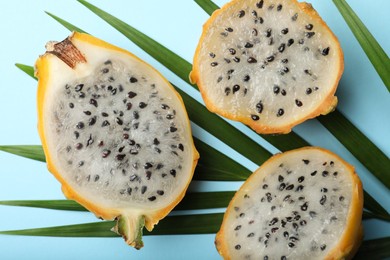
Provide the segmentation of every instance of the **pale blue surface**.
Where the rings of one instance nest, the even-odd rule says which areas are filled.
[[[200,100],[199,94],[112,28],[89,11],[76,1],[49,1],[39,0],[31,1],[2,1],[0,9],[0,30],[1,34],[0,53],[0,69],[3,81],[0,85],[0,144],[40,144],[36,128],[36,82],[14,66],[16,62],[32,65],[38,56],[44,52],[44,45],[48,40],[63,40],[69,32],[43,12],[48,11],[107,41],[131,51],[157,68],[171,81]],[[214,235],[199,235],[197,236],[150,236],[144,238],[145,246],[142,250],[137,251],[125,245],[121,238],[56,238],[9,236],[0,236],[0,259],[176,259],[220,259],[214,247]],[[337,93],[340,101],[338,108],[380,148],[389,156],[390,152],[390,95],[347,26],[331,0],[313,0],[312,4],[339,38],[345,53],[345,71]],[[140,1],[110,1],[96,0],[91,2],[134,26],[155,39],[190,62],[203,24],[208,16],[192,0]],[[45,164],[0,152],[0,200],[23,199],[63,199],[59,184],[47,170]],[[0,206],[0,230],[18,229],[70,224],[97,221],[93,214],[17,207]],[[379,183],[314,119],[299,126],[295,130],[313,144],[333,150],[348,161],[355,165],[365,187],[386,209],[390,210],[389,192]],[[388,12],[390,8],[390,0],[374,0],[372,1],[348,1],[388,54],[390,49],[389,33],[390,19]],[[206,140],[232,157],[254,170],[256,166],[195,126],[194,134]],[[379,221],[365,222],[366,238],[376,238],[390,235],[390,225]],[[205,183],[195,187],[200,190],[231,190],[239,187],[238,183]],[[265,142],[241,125],[233,123],[260,143]],[[268,146],[273,153],[278,150]],[[220,5],[227,1],[216,1]]]

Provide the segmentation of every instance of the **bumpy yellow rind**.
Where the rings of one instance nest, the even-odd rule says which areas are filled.
[[[99,218],[110,220],[117,219],[127,212],[118,209],[101,207],[97,202],[89,201],[76,192],[65,180],[52,162],[51,155],[48,149],[45,132],[43,125],[44,120],[43,116],[45,107],[45,96],[46,90],[51,87],[48,84],[50,78],[56,75],[50,75],[50,61],[49,57],[54,54],[46,53],[39,57],[35,65],[35,75],[38,79],[37,105],[38,117],[38,130],[41,140],[43,149],[45,153],[48,170],[51,172],[62,185],[62,191],[67,198],[76,201],[92,212]],[[185,107],[181,97],[167,80],[154,68],[128,51],[120,48],[87,34],[75,32],[67,38],[71,41],[76,40],[84,42],[94,46],[116,51],[136,59],[141,63],[144,63],[161,76],[167,84],[177,96],[181,102],[183,111],[185,111]],[[185,188],[184,188],[182,193],[177,196],[177,198],[164,208],[152,212],[145,217],[145,226],[148,231],[152,231],[153,227],[171,211],[183,198],[190,182],[192,178],[189,178]],[[199,154],[194,146],[192,146],[194,156],[192,163],[192,171],[191,176],[193,175],[197,162],[199,158]],[[187,120],[186,128],[191,129],[189,120]],[[131,245],[132,241],[125,241]]]
[[[235,200],[239,198],[241,190],[246,190],[246,185],[256,178],[256,173],[259,172],[269,164],[280,157],[288,155],[290,153],[295,153],[300,151],[316,149],[337,159],[337,161],[342,163],[347,169],[351,177],[353,185],[352,188],[352,192],[351,203],[346,222],[346,226],[339,240],[339,242],[328,254],[324,259],[327,260],[337,260],[352,259],[361,244],[363,237],[362,215],[363,207],[363,189],[361,181],[355,171],[354,167],[335,154],[325,149],[318,147],[304,147],[286,152],[274,155],[261,166],[250,176],[236,193],[230,202],[227,210],[224,216],[221,228],[216,235],[215,244],[220,255],[226,260],[231,259],[226,241],[225,234],[224,224],[229,217],[228,213],[234,211],[229,211],[229,208],[233,207]]]
[[[243,0],[232,0],[219,9],[213,12],[213,13],[203,26],[203,30],[194,55],[193,64],[193,68],[189,76],[190,82],[197,85],[200,91],[205,104],[209,111],[216,113],[226,118],[244,123],[260,134],[285,134],[290,133],[293,127],[309,119],[314,118],[320,115],[325,115],[335,110],[338,100],[336,96],[334,96],[340,79],[344,69],[344,56],[339,42],[337,38],[327,25],[312,6],[312,5],[304,2],[300,3],[296,0],[290,0],[295,5],[321,24],[324,29],[328,31],[334,42],[338,46],[337,51],[338,51],[337,55],[339,59],[339,69],[337,73],[336,79],[327,97],[325,97],[322,103],[318,108],[299,120],[290,123],[283,126],[273,127],[251,120],[250,118],[237,115],[217,107],[207,95],[205,90],[208,86],[202,81],[199,73],[200,61],[201,57],[200,54],[202,42],[206,38],[207,32],[209,28],[217,18],[221,12],[228,9],[237,2],[242,1]]]

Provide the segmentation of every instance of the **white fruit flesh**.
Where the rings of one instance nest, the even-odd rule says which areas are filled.
[[[249,0],[247,1],[234,1],[220,11],[215,14],[216,18],[206,26],[195,59],[199,60],[194,67],[197,75],[195,80],[199,85],[208,108],[213,111],[232,119],[264,125],[266,129],[255,129],[261,132],[268,132],[267,127],[277,129],[270,132],[288,132],[293,125],[307,119],[329,111],[336,103],[336,99],[326,104],[327,108],[322,108],[323,102],[333,96],[343,67],[341,49],[336,39],[318,16],[314,15],[314,9],[305,14],[295,1],[266,0],[268,1]],[[256,5],[260,2],[264,2],[261,8]],[[306,9],[312,8],[306,5]]]
[[[152,68],[136,58],[118,51],[97,46],[74,38],[72,42],[86,58],[87,63],[80,63],[73,70],[54,55],[46,54],[49,63],[47,83],[48,87],[43,98],[43,127],[47,148],[47,155],[65,183],[84,200],[99,207],[126,215],[126,210],[136,217],[147,216],[168,206],[178,199],[187,187],[193,172],[193,162],[196,157],[187,116],[180,99],[166,80]],[[129,92],[133,92],[137,95],[131,98]]]
[[[351,236],[349,220],[351,211],[355,209],[357,197],[356,177],[349,165],[345,165],[339,158],[329,153],[311,148],[280,155],[271,160],[253,174],[237,193],[228,208],[221,228],[224,236],[217,236],[217,247],[232,259],[325,259],[344,240],[346,235]],[[361,227],[359,222],[356,227],[351,227],[357,230]],[[347,239],[358,240],[358,238],[352,237]],[[352,213],[361,215],[361,211]],[[350,250],[352,246],[348,244]]]

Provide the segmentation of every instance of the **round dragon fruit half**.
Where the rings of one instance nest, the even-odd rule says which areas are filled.
[[[62,42],[48,42],[46,53],[36,61],[36,74],[38,78],[38,127],[46,157],[48,168],[61,183],[64,194],[70,199],[74,199],[101,218],[109,220],[117,219],[117,226],[113,229],[123,236],[127,243],[138,249],[143,246],[142,239],[142,230],[144,226],[149,230],[161,219],[166,216],[183,197],[191,179],[199,156],[194,146],[188,117],[182,99],[166,79],[153,68],[130,53],[86,34],[74,33]]]
[[[306,147],[273,156],[251,175],[235,195],[229,205],[225,214],[221,228],[216,237],[216,246],[220,254],[226,259],[311,259],[351,259],[361,242],[363,234],[361,219],[362,219],[363,196],[362,185],[353,167],[334,154],[324,149],[313,147]]]
[[[245,123],[259,133],[265,134],[290,132],[292,127],[308,119],[333,111],[338,101],[334,95],[344,67],[342,50],[337,39],[310,4],[300,3],[295,0],[234,0],[214,12],[203,28],[203,32],[194,56],[193,69],[190,75],[191,81],[197,84],[208,109],[227,118]]]

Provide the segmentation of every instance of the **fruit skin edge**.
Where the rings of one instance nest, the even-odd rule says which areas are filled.
[[[104,208],[84,198],[75,191],[62,177],[52,162],[51,156],[48,150],[44,126],[44,102],[46,89],[51,87],[48,84],[50,77],[50,53],[46,53],[38,58],[35,65],[35,75],[38,79],[37,101],[38,121],[38,129],[46,159],[47,168],[62,185],[62,191],[66,198],[77,201],[79,203],[91,212],[98,218],[108,220],[117,220],[117,225],[111,230],[123,236],[127,244],[138,249],[143,248],[142,235],[142,231],[144,226],[148,231],[152,231],[154,227],[159,221],[169,214],[172,209],[181,201],[184,196],[192,178],[190,178],[180,194],[178,194],[177,198],[164,208],[156,211],[149,210],[150,214],[147,218],[145,215],[137,216],[137,211],[125,210],[120,210],[113,208]],[[108,43],[104,41],[84,33],[73,32],[67,39],[81,41],[99,47],[118,52],[136,59],[138,61],[145,64],[162,78],[176,95],[180,102],[186,114],[185,107],[182,98],[165,77],[153,67],[131,53],[123,49]],[[193,153],[192,171],[191,176],[193,176],[197,162],[199,158],[199,154],[194,145],[192,145]],[[187,117],[187,127],[192,138],[189,119]],[[133,242],[131,232],[135,231],[135,239]]]

